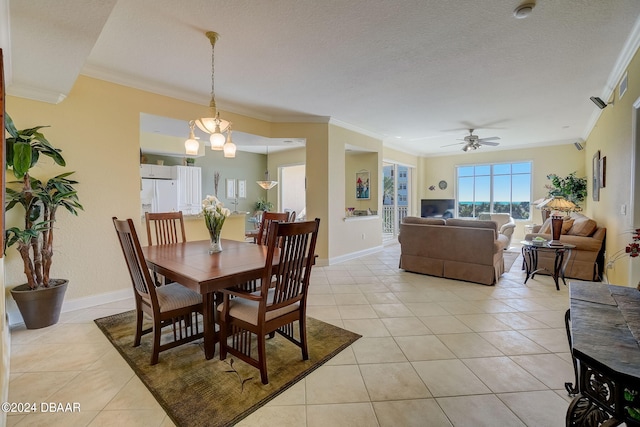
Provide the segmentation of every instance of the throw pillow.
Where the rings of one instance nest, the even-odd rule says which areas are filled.
[[[569,217],[564,217],[563,220],[561,234],[568,234],[568,232],[572,227],[574,223],[574,219]],[[552,221],[549,217],[543,224],[540,229],[538,233],[545,234],[552,234]]]
[[[568,232],[567,234],[571,235],[587,237],[593,234],[597,228],[597,222],[581,214],[573,213],[572,216],[574,220],[574,224]]]

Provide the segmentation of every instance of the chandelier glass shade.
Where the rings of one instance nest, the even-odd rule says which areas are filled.
[[[188,155],[197,155],[199,150],[200,145],[194,133],[194,121],[189,121],[190,129],[190,134],[189,138],[185,142],[185,153]]]
[[[228,130],[228,137],[225,142],[223,146],[224,157],[227,158],[235,158],[236,150],[236,145],[233,143],[232,138],[232,134],[231,127],[229,127]]]

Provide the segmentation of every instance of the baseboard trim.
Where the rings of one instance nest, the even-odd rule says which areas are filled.
[[[335,257],[329,258],[328,261],[328,265],[331,265],[351,260],[364,256],[376,253],[383,251],[384,247],[385,246],[381,245],[377,246],[363,250]]]

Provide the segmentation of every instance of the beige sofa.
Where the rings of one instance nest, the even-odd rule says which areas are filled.
[[[508,243],[508,237],[498,234],[498,227],[496,221],[484,221],[457,219],[445,219],[410,217],[405,217],[400,227],[399,241],[401,246],[400,267],[407,271],[490,285],[495,284],[504,270],[503,250]]]
[[[604,242],[606,235],[606,228],[598,226],[594,220],[578,213],[571,213],[563,222],[563,228],[560,241],[566,244],[572,244],[577,247],[571,251],[565,272],[565,277],[593,281],[597,281],[601,279],[604,255]],[[538,268],[545,268],[543,275],[553,271],[555,256],[552,251],[538,251]],[[542,226],[535,226],[532,234],[525,235],[525,240],[530,240],[539,236],[551,241],[551,219],[547,219]]]

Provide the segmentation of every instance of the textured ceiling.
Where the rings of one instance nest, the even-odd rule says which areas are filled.
[[[528,19],[514,19],[513,11],[520,1],[504,0],[329,0],[317,1],[285,0],[13,0],[8,3],[10,38],[0,36],[2,47],[9,50],[10,77],[7,93],[56,103],[65,98],[79,73],[207,105],[210,91],[211,47],[203,33],[211,29],[221,34],[216,47],[216,97],[219,108],[273,121],[327,120],[384,139],[386,145],[425,156],[460,152],[461,145],[451,145],[473,128],[480,137],[500,136],[500,147],[482,147],[484,151],[573,142],[586,136],[599,112],[589,96],[610,97],[622,69],[640,42],[640,2],[636,0],[539,0]]]

